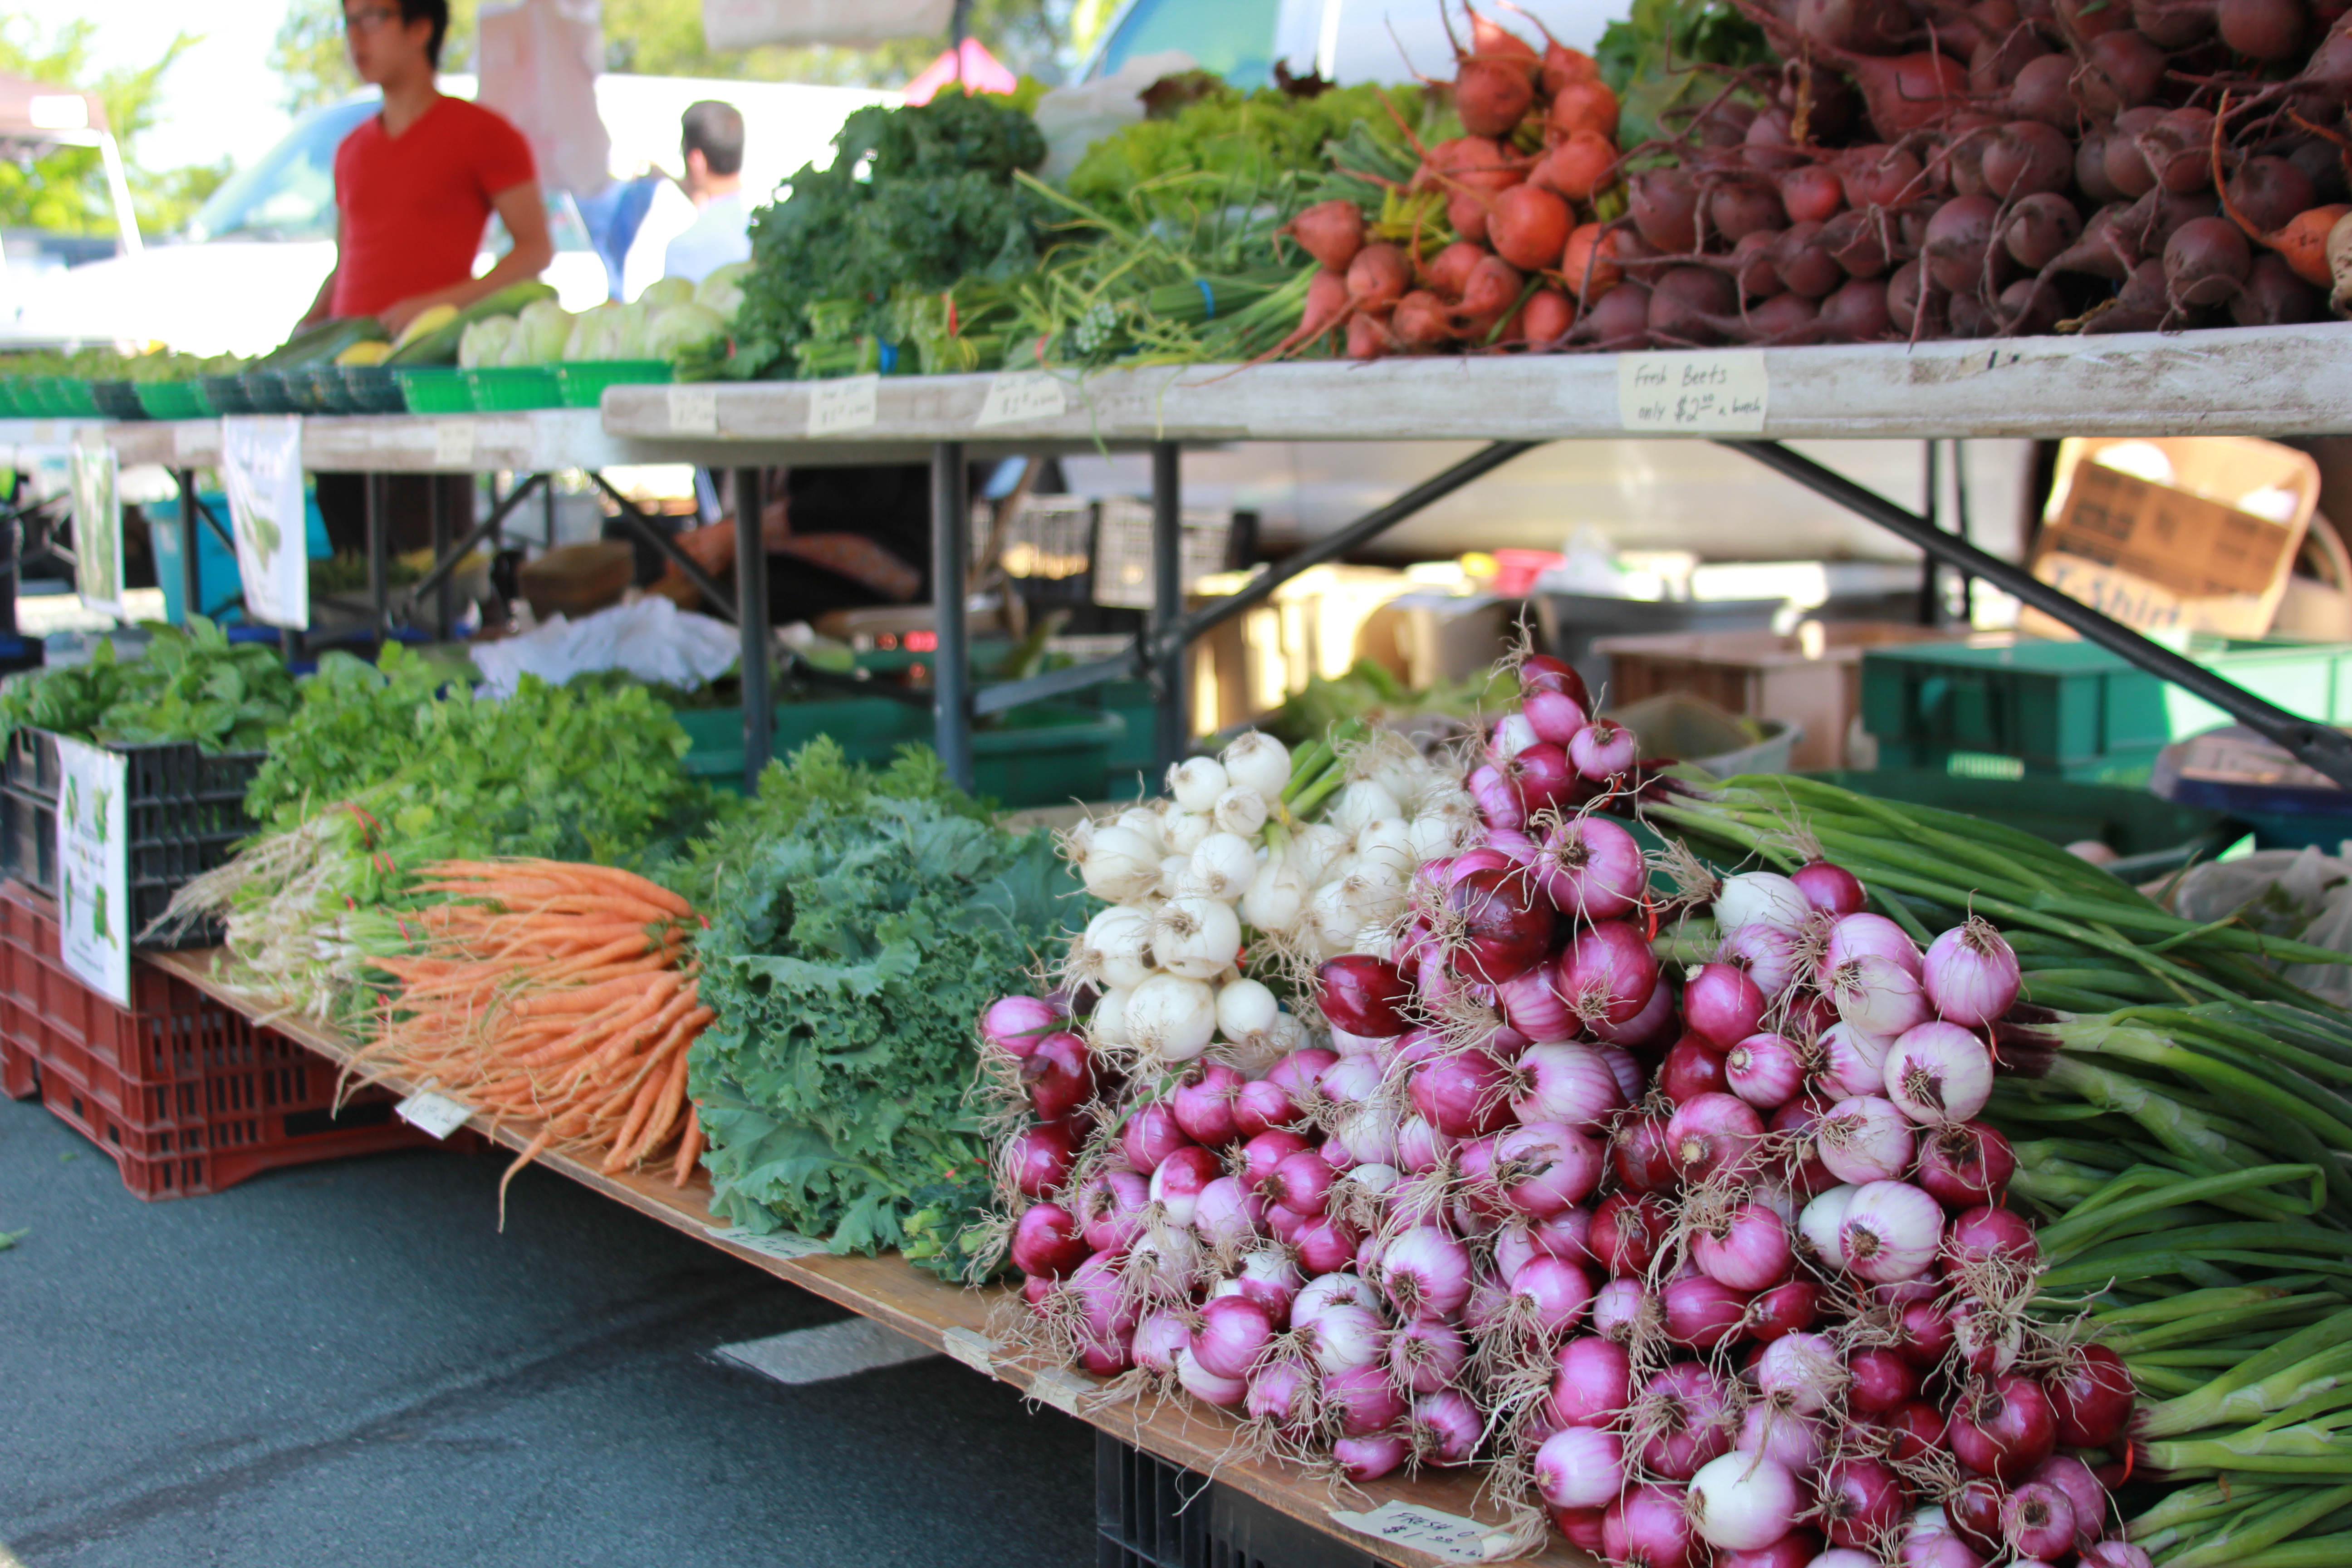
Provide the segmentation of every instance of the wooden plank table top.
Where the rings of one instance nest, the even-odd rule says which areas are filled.
[[[1333,1509],[1367,1510],[1392,1499],[1458,1516],[1497,1519],[1496,1511],[1474,1506],[1480,1472],[1428,1471],[1416,1478],[1389,1477],[1349,1497],[1291,1467],[1226,1457],[1237,1424],[1224,1414],[1178,1395],[1164,1402],[1135,1401],[1101,1406],[1085,1398],[1100,1382],[1087,1374],[989,1354],[988,1320],[1011,1288],[960,1289],[917,1268],[896,1255],[778,1257],[719,1235],[730,1226],[709,1212],[710,1187],[701,1173],[683,1190],[660,1174],[603,1175],[592,1163],[550,1152],[537,1162],[656,1220],[974,1367],[1161,1458],[1207,1475],[1388,1562],[1420,1568],[1444,1560],[1347,1530],[1328,1518]],[[215,973],[215,950],[138,955],[257,1022],[265,1016],[222,984]],[[357,1049],[348,1039],[299,1017],[268,1017],[268,1026],[339,1064],[350,1064]],[[511,1150],[522,1150],[539,1129],[536,1122],[510,1121],[495,1128],[478,1115],[467,1124]],[[1554,1535],[1543,1552],[1522,1561],[1547,1568],[1594,1568],[1591,1560]],[[404,1095],[420,1087],[396,1074],[378,1074],[375,1080]]]

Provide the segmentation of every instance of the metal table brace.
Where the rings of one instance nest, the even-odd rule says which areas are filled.
[[[933,566],[939,631],[935,698],[938,750],[951,777],[968,789],[972,783],[971,731],[974,719],[1137,674],[1151,680],[1157,700],[1156,751],[1162,766],[1180,758],[1190,739],[1183,676],[1186,650],[1198,636],[1267,599],[1280,585],[1316,566],[1338,558],[1540,443],[1497,441],[1374,511],[1259,573],[1239,592],[1187,616],[1181,612],[1180,443],[1161,441],[1151,447],[1156,600],[1150,625],[1128,654],[970,692],[964,593],[969,549],[961,443],[938,443],[933,452]],[[1717,444],[1738,451],[1903,538],[1935,562],[1991,584],[2134,664],[2220,708],[2344,787],[2352,788],[2352,736],[2282,710],[1893,502],[1774,441],[1722,440]]]

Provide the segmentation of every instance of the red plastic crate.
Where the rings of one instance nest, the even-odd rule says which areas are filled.
[[[38,1092],[44,1104],[115,1159],[128,1188],[149,1200],[219,1191],[266,1169],[433,1142],[393,1114],[394,1095],[378,1088],[355,1090],[338,1113],[333,1100],[339,1068],[281,1034],[258,1026],[177,978],[133,956],[131,1010],[119,1009],[63,968],[55,920],[39,897],[11,882],[0,895],[0,1087],[16,1099]]]

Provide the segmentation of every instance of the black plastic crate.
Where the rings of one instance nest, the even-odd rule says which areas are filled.
[[[1097,1483],[1098,1535],[1097,1568],[1385,1568],[1381,1559],[1245,1495],[1238,1489],[1160,1460],[1097,1430]]]
[[[244,805],[245,794],[266,757],[265,752],[208,754],[191,742],[110,748],[126,758],[129,881],[134,934],[162,915],[179,889],[230,858],[236,846],[257,830]],[[18,729],[8,739],[5,784],[0,784],[0,872],[47,896],[56,896],[56,805],[60,782],[56,734],[37,729]],[[173,942],[141,945],[181,947],[215,945],[221,936],[216,924],[190,929]]]

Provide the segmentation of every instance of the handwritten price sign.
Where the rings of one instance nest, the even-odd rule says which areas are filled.
[[[1760,434],[1765,430],[1769,389],[1764,353],[1757,349],[1712,353],[1655,353],[1620,355],[1618,391],[1621,424],[1629,432],[1679,435]]]

